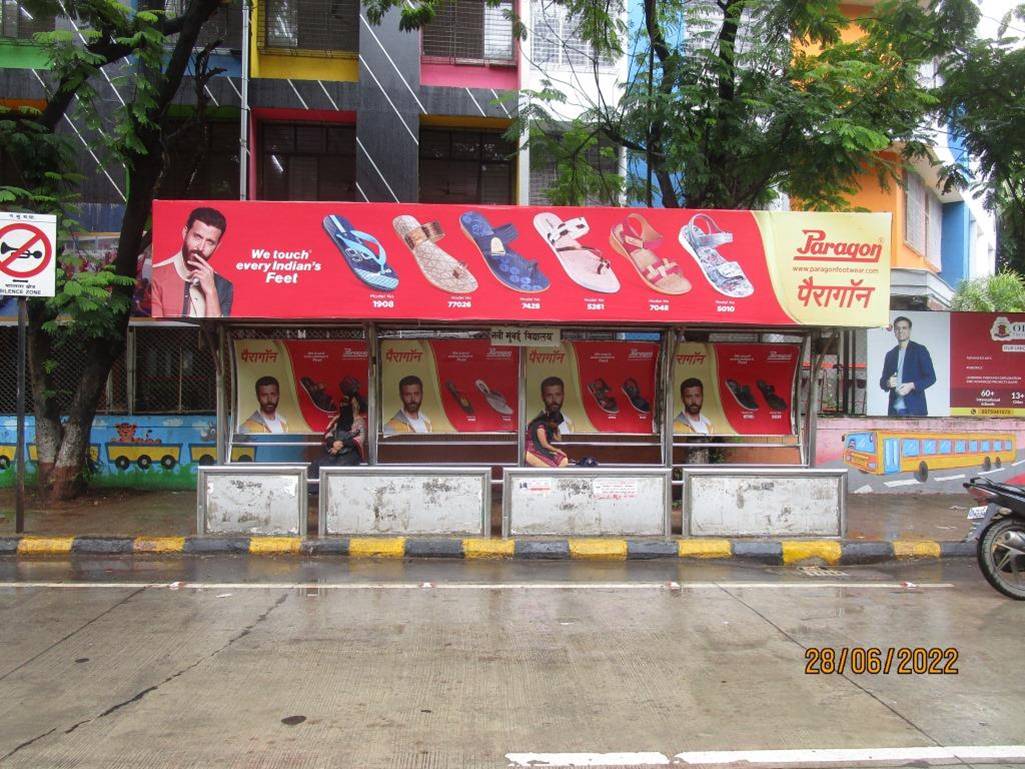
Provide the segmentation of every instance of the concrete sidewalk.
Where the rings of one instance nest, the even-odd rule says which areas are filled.
[[[849,495],[848,500],[848,534],[842,541],[820,541],[768,539],[680,539],[681,517],[678,507],[673,513],[673,540],[560,538],[500,540],[500,505],[494,506],[492,539],[468,538],[392,538],[195,537],[195,492],[94,491],[77,500],[46,508],[30,497],[24,538],[14,537],[13,492],[0,490],[0,553],[30,555],[73,553],[148,553],[157,552],[340,555],[382,557],[515,558],[536,559],[583,558],[626,559],[662,557],[699,558],[745,558],[764,563],[822,562],[828,564],[877,562],[904,557],[937,557],[971,555],[975,550],[962,542],[971,527],[965,518],[968,495]],[[311,504],[309,530],[317,531],[317,505]]]

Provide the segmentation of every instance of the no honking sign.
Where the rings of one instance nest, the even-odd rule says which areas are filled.
[[[53,297],[55,292],[56,216],[18,212],[0,212],[0,295],[26,297]]]

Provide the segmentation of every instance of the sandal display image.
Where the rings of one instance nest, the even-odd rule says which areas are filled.
[[[632,407],[643,415],[651,414],[650,403],[642,396],[638,384],[634,378],[627,378],[622,385],[622,390],[627,397]]]
[[[352,225],[344,218],[336,215],[329,215],[322,221],[325,231],[342,254],[347,264],[354,274],[365,284],[374,290],[390,291],[398,287],[399,279],[392,267],[387,264],[386,252],[378,240],[371,235],[353,229]]]
[[[446,380],[445,385],[446,389],[452,396],[463,411],[468,415],[475,415],[474,407],[465,394],[462,393],[451,380]]]
[[[733,395],[738,404],[744,409],[753,411],[759,408],[758,404],[753,395],[748,385],[741,385],[733,379],[727,379],[726,384],[728,388]]]
[[[592,291],[603,293],[617,293],[620,289],[620,282],[612,270],[610,262],[596,249],[580,244],[577,239],[589,234],[589,225],[582,216],[563,221],[553,213],[544,212],[536,215],[533,221],[536,230],[547,242],[568,276],[577,284]]]
[[[477,379],[475,385],[485,398],[488,404],[493,410],[502,415],[508,416],[513,414],[513,410],[508,404],[505,398],[501,393],[490,389],[482,379]]]
[[[756,387],[760,390],[768,406],[772,409],[778,411],[786,411],[788,408],[787,402],[780,397],[775,391],[774,387],[761,380],[756,381]]]
[[[513,290],[526,293],[537,293],[547,290],[551,281],[541,272],[537,261],[528,260],[516,252],[508,248],[509,244],[519,236],[514,226],[509,223],[494,229],[484,216],[474,210],[461,214],[460,221],[461,227],[466,235],[476,246],[495,277],[504,285]]]
[[[603,379],[600,378],[588,384],[588,389],[595,399],[599,407],[608,414],[618,414],[619,410],[619,406],[614,397],[611,396],[611,390]]]
[[[671,295],[683,295],[692,289],[691,283],[682,275],[680,267],[676,262],[659,256],[655,251],[663,242],[662,236],[650,226],[640,214],[629,214],[623,223],[613,226],[610,235],[610,243],[614,250],[628,259],[648,287],[660,293]]]
[[[464,264],[438,246],[437,242],[446,236],[438,221],[421,225],[414,216],[402,215],[393,219],[393,227],[396,233],[409,247],[426,279],[432,285],[444,291],[455,294],[470,294],[478,289],[478,281]]]
[[[723,295],[735,298],[743,298],[753,294],[755,290],[738,262],[725,259],[718,251],[719,247],[733,242],[733,234],[722,230],[709,215],[703,213],[695,215],[679,232],[679,243],[696,261],[711,286]]]
[[[316,382],[309,377],[303,376],[300,380],[301,385],[315,406],[319,409],[327,413],[333,414],[338,410],[334,400],[326,390],[325,385],[319,382]]]

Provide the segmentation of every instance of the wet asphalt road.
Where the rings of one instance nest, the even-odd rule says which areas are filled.
[[[595,754],[623,753],[621,765],[657,765],[659,758],[695,766],[726,760],[718,751],[1015,746],[1025,743],[1024,603],[1005,600],[986,585],[970,559],[822,572],[671,561],[615,563],[404,562],[231,557],[0,559],[0,767],[318,767],[455,769],[598,760]],[[956,674],[806,674],[808,648],[956,648]],[[824,765],[778,761],[772,755],[748,766]],[[1024,748],[1001,765],[1025,763]],[[833,755],[843,765],[864,754]],[[964,766],[983,761],[935,760]],[[900,764],[883,756],[878,767]]]

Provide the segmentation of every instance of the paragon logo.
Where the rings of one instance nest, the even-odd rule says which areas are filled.
[[[990,331],[990,336],[993,341],[1000,341],[1021,340],[1025,339],[1025,321],[1011,322],[1006,316],[998,316],[994,321]]]
[[[564,362],[565,358],[565,353],[560,351],[552,352],[543,352],[536,350],[531,350],[528,359],[531,363],[552,364],[560,364]]]
[[[806,237],[806,243],[796,252],[795,261],[873,262],[878,262],[882,255],[882,240],[876,243],[858,242],[843,242],[826,240],[826,234],[824,230],[801,230]]]

